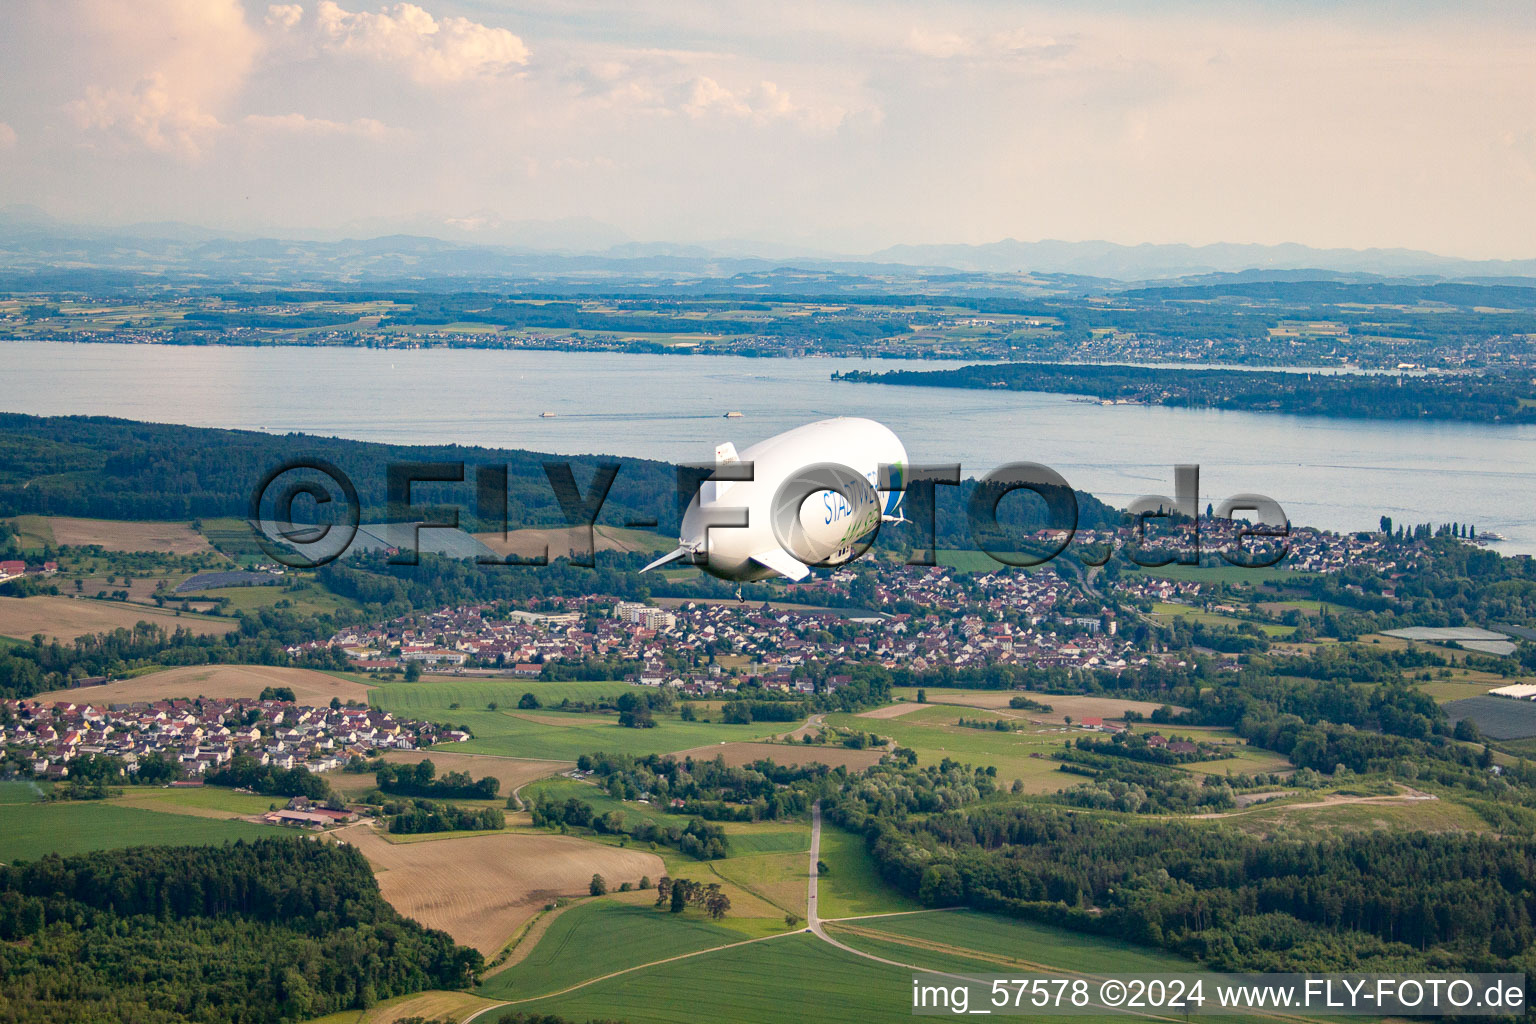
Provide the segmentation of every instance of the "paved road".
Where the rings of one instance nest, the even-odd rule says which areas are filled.
[[[809,859],[809,870],[807,916],[809,930],[821,940],[855,956],[885,964],[921,972],[928,970],[915,965],[887,959],[856,949],[828,935],[823,928],[818,912],[818,866],[821,829],[821,807],[819,799],[812,806],[812,829]]]
[[[819,713],[809,716],[806,722],[795,729],[777,736],[777,740],[794,741],[799,740],[801,736],[807,734],[815,729],[819,729],[824,725],[825,713]]]
[[[825,933],[818,911],[818,864],[821,830],[821,807],[819,800],[813,804],[807,899],[807,928],[819,939],[847,953],[865,959],[919,973],[932,974],[957,980],[976,981],[975,977],[883,958],[847,945]],[[795,932],[784,932],[714,948],[696,951],[632,967],[580,982],[558,992],[498,1003],[478,1011],[466,1018],[462,1024],[469,1024],[485,1014],[511,1005],[549,998],[580,989],[597,982],[657,965],[700,956],[723,949],[781,938]],[[1111,1016],[1132,1016],[1152,1020],[1172,1021],[1177,1024],[1176,1018],[1119,1007],[1106,1007],[1095,1003],[1089,1005],[1104,1010]],[[1258,1013],[1260,1017],[1290,1021],[1297,1020],[1277,1014]],[[870,915],[876,917],[902,915]]]

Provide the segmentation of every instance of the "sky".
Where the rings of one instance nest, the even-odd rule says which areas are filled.
[[[406,232],[507,243],[527,234],[524,222],[589,218],[594,239],[685,242],[748,239],[832,253],[866,253],[891,244],[1056,239],[1133,243],[1296,242],[1323,247],[1408,247],[1468,258],[1536,258],[1536,3],[1274,0],[1105,3],[694,0],[428,1],[382,5],[364,0],[5,0],[0,5],[0,205],[28,204],[66,221],[98,225],[174,220],[240,233],[322,238]]]

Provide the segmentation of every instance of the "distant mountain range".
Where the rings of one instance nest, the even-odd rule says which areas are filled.
[[[1009,239],[982,245],[898,245],[870,255],[869,260],[916,265],[941,265],[967,271],[999,273],[1028,269],[1131,281],[1162,279],[1253,270],[1287,271],[1322,270],[1336,273],[1393,276],[1474,277],[1527,277],[1536,275],[1536,259],[1471,261],[1406,249],[1318,249],[1294,243],[1271,245],[1221,243],[1199,246],[1176,244],[1143,244],[1131,246],[1102,241],[1069,242],[1053,240],[1026,242]]]
[[[37,279],[88,271],[182,279],[393,284],[441,279],[477,283],[514,280],[711,287],[773,287],[807,291],[944,290],[1024,294],[1108,290],[1149,282],[1206,281],[1213,275],[1238,275],[1243,279],[1475,280],[1536,278],[1536,259],[1471,261],[1404,249],[1316,249],[1297,244],[1125,245],[1101,241],[1002,241],[980,245],[899,245],[866,255],[842,255],[735,238],[700,244],[630,241],[617,228],[587,219],[509,222],[461,221],[442,229],[447,238],[418,234],[389,234],[336,241],[264,238],[170,222],[101,227],[65,224],[29,207],[0,208],[0,273]]]

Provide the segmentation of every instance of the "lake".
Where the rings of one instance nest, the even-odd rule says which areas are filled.
[[[1174,463],[1201,465],[1202,505],[1242,491],[1262,493],[1279,501],[1294,522],[1336,529],[1374,529],[1383,513],[1400,523],[1465,521],[1506,536],[1501,551],[1536,553],[1536,426],[1377,421],[1099,404],[1060,395],[833,383],[833,371],[899,365],[886,360],[786,359],[480,350],[174,346],[0,342],[0,409],[45,415],[94,414],[200,426],[307,432],[397,443],[463,443],[568,454],[601,453],[675,461],[708,461],[716,444],[728,440],[740,447],[806,421],[837,415],[867,416],[887,423],[903,440],[913,463],[961,462],[965,475],[980,475],[1008,461],[1044,462],[1074,485],[1120,506],[1142,494],[1171,493]],[[934,369],[961,363],[923,362]]]

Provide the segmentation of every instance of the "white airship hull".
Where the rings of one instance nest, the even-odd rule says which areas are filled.
[[[738,453],[728,443],[717,448],[717,468],[734,463],[752,463],[752,480],[706,480],[685,510],[678,549],[645,568],[687,559],[719,578],[737,581],[768,579],[778,576],[802,580],[809,572],[809,565],[838,565],[859,554],[859,544],[883,521],[898,517],[901,496],[900,483],[908,456],[896,434],[872,419],[839,418],[810,423],[757,443]],[[881,492],[881,467],[888,467],[891,488]],[[796,515],[794,500],[803,496]],[[775,501],[781,506],[775,523]]]

